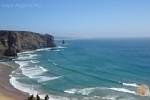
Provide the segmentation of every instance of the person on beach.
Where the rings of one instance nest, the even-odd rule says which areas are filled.
[[[36,100],[41,100],[39,95],[37,93],[36,98]]]
[[[26,100],[34,100],[34,96],[32,95]]]
[[[49,96],[47,94],[45,97],[45,100],[49,100]]]

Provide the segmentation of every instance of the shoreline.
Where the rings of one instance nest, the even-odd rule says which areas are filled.
[[[16,70],[14,69],[10,66],[4,64],[0,62],[0,100],[23,100],[28,99],[26,98],[30,95],[29,94],[21,91],[17,89],[12,86],[9,80],[10,80],[10,76],[9,76],[13,70]]]

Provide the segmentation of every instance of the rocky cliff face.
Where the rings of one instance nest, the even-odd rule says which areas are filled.
[[[41,48],[51,47],[55,47],[54,38],[52,35],[46,34],[44,35],[37,33],[25,31],[0,31],[0,57],[1,55],[8,56],[17,56],[17,52],[25,51],[29,50],[33,50]]]

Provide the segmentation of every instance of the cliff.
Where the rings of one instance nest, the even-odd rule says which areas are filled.
[[[14,31],[0,30],[0,57],[5,56],[17,56],[17,52],[20,52],[25,51],[38,49],[43,48],[51,47],[55,47],[54,38],[52,35],[46,34],[45,35],[33,32],[25,31]]]

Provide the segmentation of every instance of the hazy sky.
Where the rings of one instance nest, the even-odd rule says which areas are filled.
[[[0,0],[0,29],[15,30],[22,30],[38,32],[43,33],[50,33],[56,36],[79,37],[135,37],[150,37],[150,0]]]

